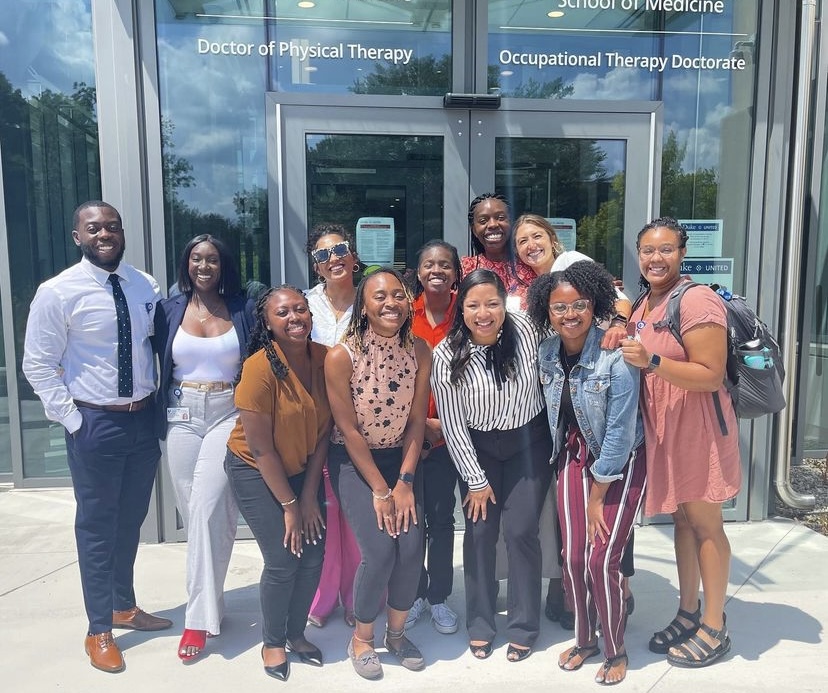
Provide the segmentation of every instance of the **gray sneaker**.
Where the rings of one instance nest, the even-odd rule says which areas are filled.
[[[452,634],[458,631],[458,618],[455,612],[444,602],[431,605],[431,619],[434,627],[439,633],[446,634]]]
[[[353,643],[353,638],[348,642],[347,653],[356,672],[364,679],[375,680],[383,677],[383,670],[377,654],[372,648],[359,656],[355,654]]]
[[[405,623],[405,630],[408,630],[413,627],[422,615],[427,610],[427,604],[425,600],[421,598],[417,598],[412,605],[408,613]]]

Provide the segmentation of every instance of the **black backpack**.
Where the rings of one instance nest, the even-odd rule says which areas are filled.
[[[714,284],[709,286],[723,302],[726,308],[728,328],[728,349],[725,384],[730,395],[738,418],[751,419],[781,411],[786,405],[783,385],[785,374],[780,347],[765,323],[761,321],[744,297],[732,293],[723,287]],[[689,288],[700,285],[692,281],[684,281],[670,293],[664,320],[654,323],[653,327],[667,327],[683,348],[683,342],[680,332],[680,303],[683,295]],[[724,436],[728,434],[717,391],[712,394],[719,424]],[[646,296],[646,291],[636,300],[633,310],[637,308]]]

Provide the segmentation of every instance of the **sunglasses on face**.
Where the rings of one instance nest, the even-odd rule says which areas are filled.
[[[350,253],[349,244],[347,241],[343,241],[327,248],[320,248],[313,250],[310,254],[314,261],[318,263],[323,263],[327,262],[334,256],[341,259]]]

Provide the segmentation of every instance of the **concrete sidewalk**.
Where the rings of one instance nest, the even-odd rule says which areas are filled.
[[[308,628],[307,636],[322,649],[326,663],[321,670],[292,661],[291,678],[285,685],[264,675],[260,660],[261,634],[257,584],[262,560],[253,541],[240,541],[236,545],[226,585],[227,614],[221,636],[208,642],[208,655],[186,667],[177,659],[176,648],[183,626],[185,545],[141,545],[136,566],[136,588],[139,606],[174,620],[173,630],[157,633],[114,631],[127,663],[127,671],[113,676],[93,669],[83,651],[85,625],[72,528],[74,503],[70,489],[0,491],[0,655],[3,690],[13,693],[52,691],[174,691],[223,692],[230,690],[353,691],[502,691],[511,686],[522,691],[598,691],[593,679],[601,660],[592,658],[579,672],[562,672],[557,666],[557,654],[571,643],[571,634],[542,618],[542,632],[533,655],[523,663],[506,662],[506,643],[497,639],[495,653],[486,661],[475,661],[469,652],[463,627],[456,635],[439,635],[425,617],[408,633],[427,658],[428,668],[415,674],[396,665],[380,650],[386,676],[379,682],[365,682],[355,674],[344,652],[349,632],[338,611],[324,629]],[[734,649],[722,662],[701,671],[672,668],[663,657],[650,653],[646,644],[653,631],[664,626],[674,614],[678,599],[670,528],[639,527],[636,536],[635,614],[630,618],[626,639],[631,668],[620,688],[630,691],[828,691],[828,648],[823,641],[824,623],[828,622],[828,539],[785,519],[727,526],[734,553],[726,614]],[[455,569],[455,592],[448,602],[463,615],[462,571]],[[460,565],[460,540],[458,536],[455,565]]]

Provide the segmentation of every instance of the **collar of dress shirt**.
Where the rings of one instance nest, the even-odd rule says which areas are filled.
[[[123,269],[124,264],[120,262],[114,273],[99,267],[90,262],[86,257],[82,257],[80,262],[85,271],[97,282],[103,287],[108,283],[110,274],[117,274],[121,281],[129,281]]]

